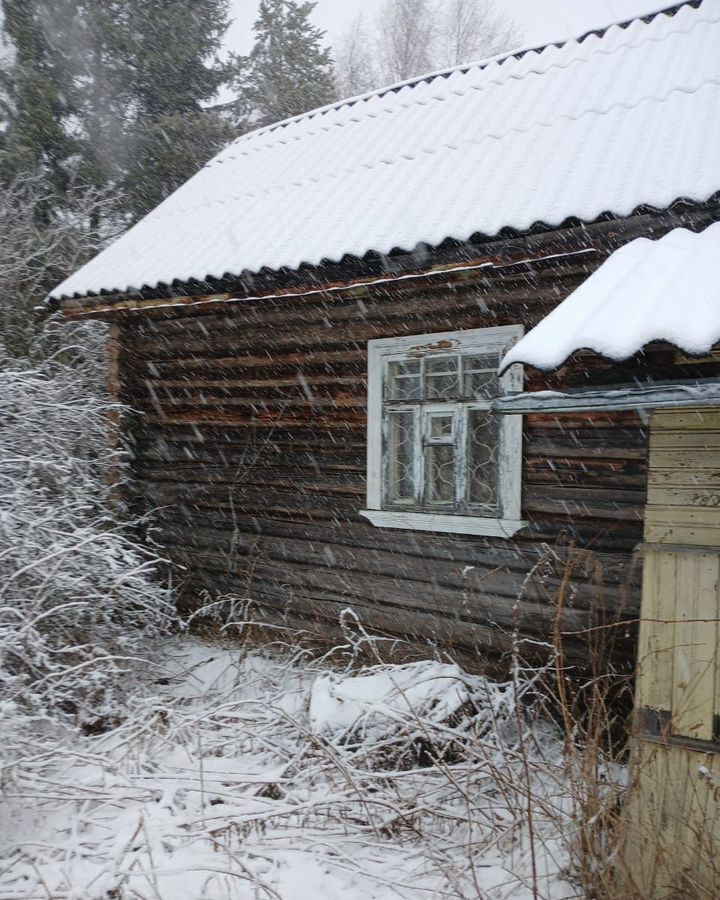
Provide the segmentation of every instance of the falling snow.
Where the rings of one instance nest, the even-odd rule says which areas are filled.
[[[56,297],[131,290],[178,281],[320,264],[324,261],[438,244],[449,238],[465,241],[475,234],[497,235],[505,226],[524,231],[538,222],[559,225],[570,216],[589,221],[608,211],[627,216],[642,203],[663,209],[680,197],[704,201],[717,190],[716,158],[720,155],[720,119],[713,114],[720,92],[720,0],[705,0],[697,9],[687,4],[673,17],[663,15],[581,41],[458,70],[395,90],[375,92],[352,104],[341,104],[238,138],[148,217],[52,292]]]
[[[286,900],[408,900],[473,897],[489,900],[568,900],[579,895],[563,874],[569,864],[568,839],[574,832],[561,759],[562,747],[552,725],[517,718],[518,691],[437,663],[375,667],[355,673],[284,654],[265,656],[188,638],[159,646],[163,667],[133,700],[128,720],[108,734],[71,743],[49,743],[45,752],[2,769],[3,801],[0,807],[0,898],[99,900],[112,897],[176,900],[271,898]],[[525,814],[528,798],[535,806],[535,824],[530,832]],[[521,754],[520,727],[530,745]]]

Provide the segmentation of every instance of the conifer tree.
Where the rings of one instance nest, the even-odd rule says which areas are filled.
[[[0,75],[6,129],[0,140],[0,173],[7,183],[20,172],[43,173],[55,208],[62,209],[67,185],[115,192],[115,212],[132,221],[150,210],[196,171],[235,134],[230,123],[208,108],[220,85],[230,79],[231,69],[216,58],[228,23],[226,0],[2,0],[5,37],[12,53]]]
[[[268,125],[330,103],[335,99],[333,64],[329,49],[323,46],[324,32],[311,23],[310,16],[316,6],[316,2],[297,2],[293,0],[261,0],[259,13],[254,29],[256,36],[254,46],[249,56],[239,60],[241,72],[238,83],[250,110],[250,124],[254,126]]]
[[[74,0],[74,17],[70,18],[59,36],[59,50],[68,62],[76,85],[75,90],[77,114],[81,145],[80,180],[98,189],[116,184],[125,161],[124,145],[132,109],[132,88],[128,74],[130,62],[123,46],[122,17],[126,0],[103,0],[102,4],[94,0]]]
[[[123,52],[130,62],[129,80],[135,117],[130,136],[130,153],[125,182],[126,208],[133,220],[152,209],[195,172],[236,134],[230,123],[208,108],[221,85],[230,79],[230,68],[219,61],[218,55],[228,23],[227,0],[125,0]]]
[[[2,112],[4,129],[0,141],[0,177],[6,186],[19,176],[41,173],[47,184],[48,192],[62,193],[67,186],[71,159],[77,151],[77,139],[70,133],[69,124],[75,110],[72,80],[62,60],[51,45],[49,38],[59,20],[47,7],[44,0],[2,0],[3,26],[6,43],[10,44],[11,52],[0,75]],[[48,206],[38,211],[45,218],[51,213]],[[59,14],[65,4],[60,0],[54,10]]]

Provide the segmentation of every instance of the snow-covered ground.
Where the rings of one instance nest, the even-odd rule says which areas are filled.
[[[287,652],[265,655],[194,638],[176,638],[158,646],[155,661],[162,666],[152,685],[136,687],[130,717],[111,734],[68,739],[15,765],[0,768],[0,900],[39,898],[193,900],[261,900],[388,900],[394,898],[478,898],[511,900],[581,897],[580,889],[567,879],[572,820],[562,765],[562,743],[551,727],[529,722],[518,710],[518,687],[494,684],[449,665],[433,662],[352,670]]]

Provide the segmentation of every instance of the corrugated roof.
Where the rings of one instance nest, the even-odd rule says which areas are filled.
[[[464,242],[478,232],[492,237],[508,226],[522,232],[540,221],[555,227],[571,217],[590,221],[607,212],[624,217],[643,204],[664,208],[680,197],[702,202],[720,190],[720,0],[705,0],[676,10],[567,43],[474,65],[321,110],[238,138],[152,213],[53,292],[53,297],[124,292],[165,284],[339,261],[344,257],[413,249],[420,244],[438,245],[450,237]]]
[[[609,257],[602,266],[506,354],[500,367],[503,371],[513,364],[521,362],[546,371],[556,369],[576,350],[587,349],[617,361],[628,359],[652,341],[666,341],[694,356],[706,355],[720,339],[720,225],[718,221],[699,234],[676,228],[657,241],[639,238],[622,247]]]

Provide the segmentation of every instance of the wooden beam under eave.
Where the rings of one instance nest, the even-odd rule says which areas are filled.
[[[71,320],[82,320],[86,319],[109,320],[113,319],[117,314],[139,312],[151,309],[166,308],[170,309],[188,306],[199,306],[226,302],[232,299],[232,294],[214,294],[210,295],[172,297],[164,300],[131,298],[119,299],[99,298],[83,298],[79,300],[66,300],[60,301],[59,306],[64,316]]]
[[[545,266],[557,264],[558,260],[572,260],[581,266],[580,258],[586,259],[588,254],[596,255],[594,250],[569,251],[562,256],[557,255],[500,261],[484,258],[453,266],[443,265],[400,275],[395,274],[322,284],[315,286],[253,294],[231,293],[207,295],[193,295],[148,299],[134,297],[116,298],[87,298],[61,301],[59,305],[68,319],[99,319],[110,320],[117,315],[151,313],[171,315],[175,311],[191,309],[201,311],[252,301],[305,299],[314,296],[351,298],[378,288],[389,289],[403,285],[425,284],[430,286],[436,278],[444,285],[452,282],[460,284],[464,281],[492,275],[498,278],[506,277],[516,268],[531,265]]]

